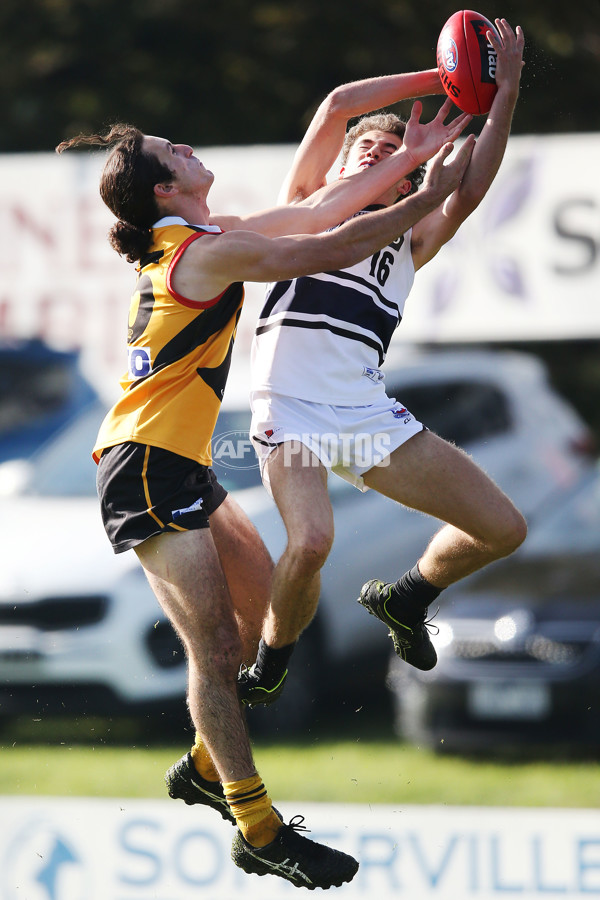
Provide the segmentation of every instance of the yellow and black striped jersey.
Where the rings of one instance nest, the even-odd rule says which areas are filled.
[[[93,452],[94,459],[98,462],[103,449],[129,441],[156,446],[195,460],[204,465],[211,465],[211,440],[219,411],[228,374],[237,325],[244,298],[243,283],[233,283],[217,297],[202,303],[192,301],[178,294],[173,287],[173,273],[178,261],[190,243],[206,234],[223,233],[215,226],[191,226],[178,217],[160,221],[153,229],[152,243],[148,253],[139,263],[137,283],[130,304],[128,339],[128,370],[121,380],[122,394],[102,423]]]

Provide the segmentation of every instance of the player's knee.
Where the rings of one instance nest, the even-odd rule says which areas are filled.
[[[298,571],[305,573],[319,570],[325,562],[330,552],[333,541],[333,534],[330,529],[313,526],[291,537],[288,546],[288,554],[291,562]]]
[[[508,556],[518,549],[525,539],[527,534],[527,524],[525,519],[521,513],[516,508],[511,506],[507,510],[502,523],[502,527],[498,530],[494,538],[493,547],[496,557],[500,558]]]

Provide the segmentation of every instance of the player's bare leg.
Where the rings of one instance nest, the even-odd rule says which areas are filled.
[[[270,598],[274,564],[256,528],[232,496],[228,495],[225,500],[210,517],[210,528],[223,570],[225,574],[242,644],[242,662],[248,666],[255,661],[264,618]]]
[[[215,809],[225,818],[237,823],[245,840],[255,847],[263,847],[272,842],[282,827],[282,820],[272,808],[270,798],[255,769],[244,716],[237,693],[237,679],[242,653],[241,641],[226,580],[210,529],[205,528],[173,534],[163,534],[146,541],[137,548],[137,553],[156,596],[183,641],[188,661],[188,704],[196,732],[198,753],[208,767],[204,775],[188,754],[167,773],[167,782],[171,796],[180,797],[190,803],[201,803]],[[178,783],[184,791],[172,790]]]
[[[274,702],[283,689],[289,660],[298,637],[314,618],[320,594],[320,570],[330,551],[334,534],[333,514],[327,490],[327,472],[316,456],[298,441],[291,441],[280,445],[269,457],[266,463],[271,490],[286,528],[288,540],[286,548],[274,569],[269,609],[266,615],[256,663],[240,680],[240,697],[249,705]]]
[[[210,530],[206,528],[175,534],[161,534],[142,543],[135,549],[154,593],[184,643],[189,666],[188,685],[188,702],[193,724],[209,751],[222,781],[234,781],[249,777],[255,773],[248,735],[237,695],[236,681],[241,659],[241,641],[225,577]]]
[[[510,554],[521,544],[526,534],[526,522],[512,502],[480,467],[463,451],[428,431],[422,431],[395,450],[386,465],[375,466],[363,477],[367,486],[409,507],[419,510],[447,523],[435,536],[419,562],[420,573],[437,587],[444,588],[494,560]]]
[[[212,756],[222,783],[214,782],[210,802],[196,798],[188,802],[203,802],[215,809],[218,793],[238,827],[232,843],[232,860],[244,871],[261,875],[270,872],[299,886],[306,884],[326,888],[352,880],[359,865],[353,857],[299,835],[292,825],[285,825],[275,810],[254,766],[250,745],[237,693],[236,677],[241,657],[241,643],[224,573],[209,528],[177,534],[161,535],[145,542],[136,550],[156,595],[184,642],[189,662],[189,705],[195,727]]]
[[[385,465],[375,466],[364,477],[365,485],[405,505],[429,514],[446,523],[434,536],[416,565],[393,584],[386,584],[376,579],[369,580],[361,589],[359,602],[388,627],[397,654],[415,667],[426,670],[436,665],[437,657],[427,629],[427,609],[444,588],[495,560],[512,553],[526,537],[526,522],[512,502],[467,454],[428,431],[416,435],[394,451]]]
[[[298,442],[289,442],[280,446],[266,461],[271,490],[287,531],[287,546],[274,569],[271,599],[263,630],[263,636],[271,647],[280,647],[292,643],[311,622],[316,611],[320,590],[320,571],[331,549],[334,533],[333,514],[327,490],[327,472],[316,456]]]

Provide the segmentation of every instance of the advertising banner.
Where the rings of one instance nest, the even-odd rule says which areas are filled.
[[[600,136],[594,135],[512,137],[499,172],[484,200],[437,256],[418,272],[401,329],[405,339],[438,342],[588,338],[600,336],[600,176],[592,161],[600,152]],[[565,159],[578,160],[565,171]]]
[[[331,890],[330,897],[388,899],[405,897],[423,900],[498,900],[509,897],[531,900],[557,896],[567,900],[600,896],[600,814],[593,810],[421,807],[299,804],[312,837],[356,856],[361,866],[353,882]],[[20,799],[0,797],[0,900],[208,900],[286,900],[300,896],[298,889],[275,876],[246,875],[229,859],[233,829],[211,812],[168,801],[93,799]],[[286,819],[300,811],[295,805],[280,805]]]

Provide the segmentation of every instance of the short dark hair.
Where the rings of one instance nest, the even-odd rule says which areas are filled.
[[[345,165],[351,148],[360,137],[367,132],[375,130],[394,134],[403,139],[406,131],[406,122],[394,113],[386,112],[380,112],[363,117],[347,131],[343,144],[341,162]],[[411,190],[404,196],[408,196],[416,191],[423,181],[427,167],[423,163],[405,177],[411,182]],[[398,199],[402,199],[402,195]]]
[[[58,153],[75,146],[84,145],[113,146],[104,165],[100,181],[100,194],[104,202],[119,221],[109,230],[109,241],[115,250],[130,262],[138,261],[147,251],[151,240],[151,227],[160,215],[153,189],[157,183],[173,181],[174,173],[153,154],[142,150],[144,135],[137,127],[120,123],[112,126],[106,134],[79,135],[58,145],[56,149]]]

